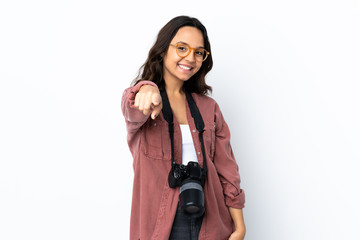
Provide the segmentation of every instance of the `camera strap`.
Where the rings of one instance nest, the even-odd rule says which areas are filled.
[[[207,171],[206,158],[204,144],[203,136],[204,128],[205,125],[199,110],[191,94],[186,91],[185,90],[186,97],[190,110],[192,117],[194,120],[197,131],[198,129],[199,135],[199,140],[201,144],[201,148],[203,156],[203,170],[206,176]],[[165,90],[160,91],[163,105],[162,112],[165,119],[168,123],[169,132],[171,144],[171,162],[173,168],[175,166],[174,151],[174,131],[173,114],[169,101],[167,94]]]

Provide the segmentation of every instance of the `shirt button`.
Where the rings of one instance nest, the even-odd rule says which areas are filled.
[[[194,133],[197,131],[194,129],[191,131]]]
[[[198,155],[200,155],[200,152],[197,152]]]
[[[155,126],[157,126],[157,123],[152,124]]]

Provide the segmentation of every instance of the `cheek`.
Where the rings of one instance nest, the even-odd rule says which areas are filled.
[[[174,61],[174,59],[168,56],[167,56],[163,58],[163,65],[168,69],[173,69],[176,65],[176,61]]]
[[[168,51],[164,57],[163,58],[164,61],[168,61],[169,65],[171,63],[177,62],[181,59],[176,53],[170,52]]]

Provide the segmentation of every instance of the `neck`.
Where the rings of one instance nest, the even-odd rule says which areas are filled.
[[[183,87],[183,82],[179,81],[169,81],[165,80],[165,89],[168,95],[182,95],[184,94]]]

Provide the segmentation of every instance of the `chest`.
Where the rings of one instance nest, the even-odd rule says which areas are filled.
[[[169,99],[169,100],[173,113],[174,116],[179,123],[180,124],[188,124],[188,122],[186,112],[186,104],[185,99]]]

